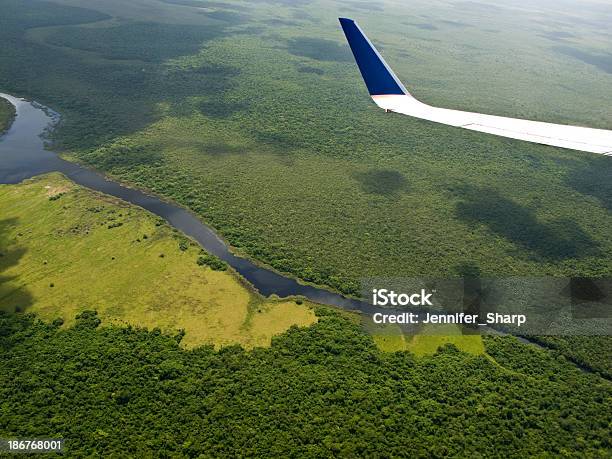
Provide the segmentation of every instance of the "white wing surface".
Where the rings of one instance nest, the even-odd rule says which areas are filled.
[[[556,124],[434,107],[420,102],[408,92],[360,28],[352,19],[340,18],[340,22],[362,75],[374,102],[385,110],[444,124],[500,136],[536,143],[612,156],[612,131],[592,128]]]

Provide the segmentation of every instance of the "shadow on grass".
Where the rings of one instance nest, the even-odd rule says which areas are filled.
[[[486,294],[481,281],[481,271],[478,265],[470,260],[455,267],[455,271],[463,278],[463,297],[462,302],[463,312],[470,314],[480,315],[483,302]],[[475,327],[462,326],[462,334],[471,334]]]
[[[568,185],[580,193],[592,196],[599,200],[602,206],[606,208],[608,211],[612,212],[612,161],[609,157],[594,157],[589,160],[571,167],[566,180]]]
[[[599,245],[573,221],[566,218],[560,218],[550,222],[539,222],[533,211],[504,197],[494,190],[471,187],[464,187],[460,192],[463,200],[457,205],[457,214],[458,218],[471,224],[483,224],[491,231],[519,246],[548,261],[558,261],[567,259],[601,255]]]
[[[410,26],[423,30],[429,30],[433,31],[434,30],[439,30],[437,29],[439,28],[432,24],[428,23],[409,23],[407,22],[403,24]]]
[[[590,53],[574,47],[566,46],[554,46],[552,49],[557,52],[577,59],[587,64],[592,65],[609,74],[612,74],[612,53]]]
[[[202,13],[206,16],[213,19],[226,22],[232,24],[242,24],[250,21],[250,15],[233,11],[228,11],[218,10],[212,12]]]
[[[444,24],[448,26],[459,28],[474,27],[470,24],[459,21],[449,20],[440,20],[439,22]]]
[[[324,70],[313,67],[307,66],[301,66],[297,68],[297,71],[301,73],[307,73],[311,74],[322,75],[325,73]]]
[[[370,169],[370,170],[353,174],[353,176],[359,183],[360,187],[365,193],[384,196],[393,196],[400,192],[408,190],[409,187],[405,177],[400,173],[394,170],[376,169]]]
[[[169,73],[169,77],[175,81],[177,87],[170,99],[174,102],[171,107],[170,115],[179,117],[184,116],[190,116],[194,107],[190,104],[185,103],[185,99],[194,96],[206,96],[207,100],[199,103],[195,108],[204,115],[216,118],[223,118],[228,117],[249,105],[245,102],[239,106],[234,102],[224,100],[224,96],[236,86],[235,78],[240,74],[240,70],[231,66],[211,64],[189,69],[176,69]]]
[[[297,136],[278,131],[277,132],[263,131],[254,132],[254,136],[257,142],[266,146],[277,154],[286,155],[297,149],[303,148],[307,145],[306,142]]]
[[[18,222],[16,218],[7,219],[0,220],[0,311],[5,312],[25,312],[29,306],[33,305],[33,299],[30,293],[16,282],[16,276],[9,276],[4,273],[11,267],[17,265],[27,250],[23,248],[16,248],[11,244],[6,236],[9,229],[17,226]]]
[[[292,54],[309,58],[321,61],[350,62],[353,58],[347,45],[341,44],[335,41],[325,39],[306,37],[300,37],[290,40],[288,50]]]
[[[142,130],[160,118],[157,107],[160,101],[170,102],[177,114],[185,104],[185,99],[205,93],[214,95],[231,85],[229,80],[238,74],[238,70],[225,66],[210,66],[189,71],[181,71],[167,65],[165,61],[179,56],[196,54],[206,42],[226,36],[225,26],[195,26],[149,23],[136,23],[105,28],[60,28],[47,37],[50,44],[98,54],[101,60],[85,59],[76,61],[74,55],[51,47],[28,43],[16,32],[3,32],[4,39],[15,44],[15,56],[10,56],[2,70],[2,78],[14,82],[10,89],[16,92],[26,92],[32,97],[60,111],[65,117],[54,138],[61,140],[57,146],[69,150],[90,150],[121,136]],[[36,75],[53,75],[48,85]],[[142,63],[125,63],[124,59],[136,59]],[[8,29],[21,27],[19,19]],[[25,74],[22,70],[25,61],[30,68]]]

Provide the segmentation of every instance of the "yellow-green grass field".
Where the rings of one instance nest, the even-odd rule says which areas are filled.
[[[5,99],[0,97],[0,135],[2,135],[10,126],[14,118],[15,114],[15,110],[12,104],[11,104]]]
[[[438,325],[434,328],[428,327],[423,327],[419,334],[411,335],[405,335],[401,333],[399,327],[387,326],[378,333],[373,334],[374,341],[381,350],[389,352],[408,350],[416,356],[420,357],[434,354],[438,348],[447,344],[453,344],[461,351],[477,355],[485,354],[485,349],[480,335],[463,335],[459,327],[453,324],[446,325]]]
[[[44,320],[64,319],[64,326],[70,326],[79,311],[95,309],[104,323],[114,323],[160,329],[171,333],[182,328],[186,332],[182,342],[187,348],[210,343],[217,347],[237,343],[247,348],[269,345],[272,336],[283,332],[292,325],[307,326],[317,321],[311,305],[307,301],[300,305],[291,300],[265,299],[252,290],[232,270],[216,271],[196,263],[201,251],[199,246],[150,213],[115,198],[80,187],[57,172],[36,177],[16,185],[0,185],[0,310],[35,313]]]

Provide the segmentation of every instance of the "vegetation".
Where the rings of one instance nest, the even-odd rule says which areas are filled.
[[[72,328],[64,329],[37,321],[30,315],[0,314],[0,392],[3,414],[0,418],[0,429],[6,437],[64,437],[68,456],[112,455],[194,457],[294,457],[367,457],[442,456],[529,457],[533,456],[606,457],[612,450],[609,432],[612,409],[610,384],[597,376],[582,373],[570,364],[510,338],[486,338],[487,350],[497,361],[464,353],[449,345],[432,356],[414,360],[409,352],[381,353],[355,323],[333,312],[321,310],[318,323],[309,328],[294,328],[274,339],[270,348],[245,352],[240,347],[181,349],[175,337],[136,328],[99,327],[95,314],[82,314]]]
[[[10,103],[6,99],[0,98],[0,136],[9,128],[13,121],[15,114],[15,110],[14,106]]]
[[[316,320],[310,304],[297,305],[294,301],[265,299],[251,290],[223,262],[201,251],[200,247],[143,210],[119,200],[77,186],[59,174],[49,174],[15,185],[0,185],[0,310],[7,311],[31,312],[50,322],[58,318],[67,326],[72,324],[76,315],[84,310],[96,309],[102,322],[161,329],[170,333],[184,333],[183,344],[189,347],[205,344],[220,346],[238,343],[248,348],[269,345],[272,336],[282,332],[292,325],[308,326]],[[198,266],[200,260],[209,260],[206,266]]]
[[[225,271],[228,267],[227,263],[224,262],[218,258],[214,256],[209,254],[203,253],[197,260],[197,264],[201,266],[208,266],[212,269],[216,271]]]
[[[362,22],[409,88],[426,102],[472,111],[609,128],[612,117],[601,96],[610,93],[607,10],[558,5],[505,9],[474,1],[445,4],[416,0],[407,8],[399,2],[261,0],[256,2],[190,0],[78,2],[88,8],[66,6],[74,1],[0,0],[0,77],[0,90],[39,101],[63,114],[53,140],[65,156],[181,203],[217,229],[239,252],[308,281],[355,295],[362,277],[462,275],[467,265],[473,275],[608,276],[612,273],[612,162],[607,158],[514,141],[382,113],[371,104],[334,18],[349,13]],[[602,457],[610,455],[610,391],[607,340],[541,338],[553,352],[499,337],[368,337],[356,322],[326,309],[317,309],[318,321],[307,303],[260,299],[223,266],[144,212],[51,175],[14,187],[0,186],[0,300],[0,431],[4,437],[66,437],[70,456],[222,456],[544,456]],[[601,375],[581,372],[572,361]]]
[[[355,295],[361,278],[376,276],[453,276],[468,262],[485,275],[608,276],[612,271],[610,160],[603,157],[514,141],[382,113],[371,104],[334,18],[351,10],[378,42],[386,57],[416,95],[429,102],[468,110],[609,128],[612,114],[602,107],[601,94],[609,93],[609,76],[604,63],[607,38],[601,35],[606,10],[570,7],[541,12],[493,9],[471,1],[463,8],[414,1],[409,8],[399,4],[317,1],[256,3],[191,1],[151,2],[147,11],[113,2],[82,3],[100,11],[31,0],[1,0],[0,39],[14,45],[0,49],[0,88],[44,102],[65,115],[55,140],[68,156],[183,204],[216,228],[239,252],[303,279]],[[583,50],[583,54],[568,55],[566,47]],[[478,68],[478,85],[474,85],[474,68]],[[494,56],[513,56],[506,60],[490,59]],[[359,13],[375,8],[376,15]],[[585,59],[584,52],[601,60]],[[580,23],[580,34],[571,24]]]
[[[412,337],[411,341],[407,343],[407,349],[417,356],[430,355],[435,353],[437,349],[447,344],[451,344],[462,351],[471,353],[476,355],[486,353],[481,336],[477,334],[473,335],[463,335],[457,326],[442,326],[433,330],[423,330],[419,334]]]
[[[535,336],[530,339],[550,349],[552,349],[566,358],[589,371],[595,372],[608,379],[612,379],[612,337],[608,336]]]
[[[450,344],[461,351],[476,355],[484,355],[485,351],[482,338],[479,334],[469,335],[464,335],[459,327],[455,325],[448,325],[426,326],[420,329],[418,334],[411,335],[403,333],[399,326],[388,325],[384,327],[376,326],[369,324],[366,326],[378,348],[386,352],[409,351],[417,357],[421,357],[435,354],[440,347]]]

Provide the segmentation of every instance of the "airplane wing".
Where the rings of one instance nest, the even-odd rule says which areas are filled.
[[[379,107],[389,111],[448,125],[525,141],[612,156],[612,131],[606,130],[556,124],[512,118],[434,107],[419,101],[409,93],[358,25],[351,19],[339,18],[341,25],[372,99]]]

